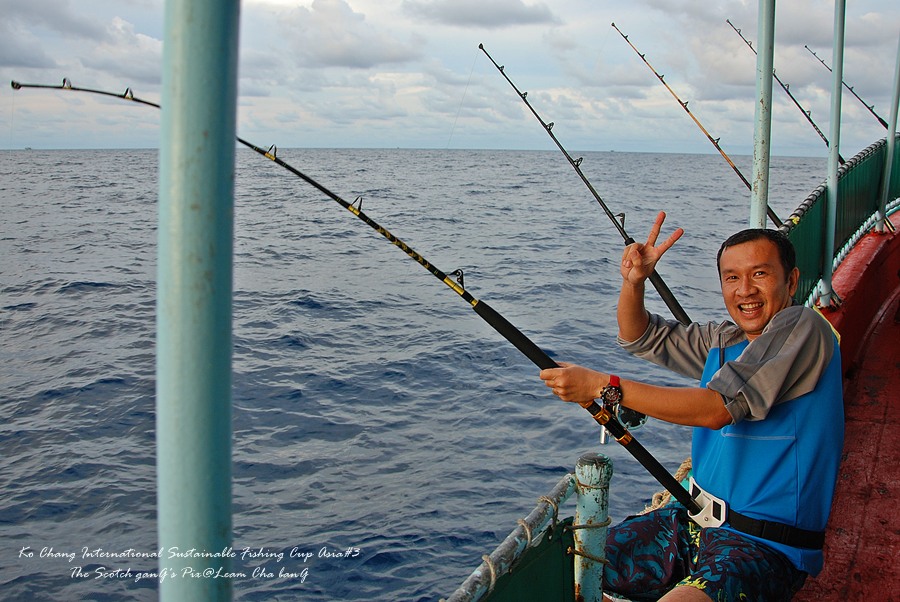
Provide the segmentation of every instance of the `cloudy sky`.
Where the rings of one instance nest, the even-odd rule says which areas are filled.
[[[238,133],[259,146],[555,149],[522,102],[478,48],[481,42],[547,121],[555,121],[554,132],[568,149],[716,153],[699,129],[610,24],[616,22],[729,154],[752,154],[756,57],[725,20],[729,19],[754,43],[757,36],[757,4],[746,0],[244,0],[241,10]],[[158,112],[120,101],[81,94],[10,89],[9,81],[57,84],[66,76],[77,86],[121,92],[130,86],[141,99],[160,100],[163,0],[0,0],[0,148],[142,148],[159,146]],[[831,73],[804,47],[809,46],[831,66],[834,2],[829,0],[780,0],[776,15],[776,72],[824,133],[829,134]],[[854,0],[847,3],[844,79],[879,115],[888,120],[900,28],[900,3],[895,0]],[[776,83],[772,150],[777,155],[826,156],[825,145]],[[848,157],[886,133],[860,101],[844,93],[841,153]]]

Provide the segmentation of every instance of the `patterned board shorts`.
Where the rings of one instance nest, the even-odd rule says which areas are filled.
[[[676,586],[689,586],[701,590],[716,602],[758,601],[763,602],[789,601],[802,586],[808,574],[797,569],[783,554],[756,541],[726,529],[716,528],[701,529],[688,518],[685,508],[677,503],[640,516],[631,517],[609,530],[605,554],[609,562],[604,571],[604,590],[635,601],[656,600]]]

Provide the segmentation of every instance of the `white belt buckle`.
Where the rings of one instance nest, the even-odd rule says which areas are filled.
[[[688,513],[689,517],[697,524],[701,527],[719,527],[726,521],[727,511],[727,503],[705,491],[697,485],[692,475],[689,482],[690,487],[689,491],[691,496],[701,507],[700,511],[695,514]]]

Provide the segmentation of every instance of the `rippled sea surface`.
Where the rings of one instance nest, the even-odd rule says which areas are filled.
[[[434,600],[448,596],[574,464],[582,453],[600,448],[598,428],[583,409],[558,402],[539,381],[535,366],[479,318],[457,294],[337,204],[276,165],[247,150],[238,150],[235,205],[233,450],[234,568],[249,574],[263,567],[271,575],[234,580],[235,600]],[[154,552],[157,547],[154,379],[157,151],[2,151],[0,161],[0,598],[12,600],[155,600],[157,580],[136,578],[138,572],[156,570],[155,559],[86,557],[84,550]],[[364,211],[446,273],[462,268],[467,290],[493,307],[557,360],[572,361],[663,385],[688,383],[627,356],[615,346],[615,307],[622,239],[559,152],[428,150],[281,150],[280,156],[349,201],[361,195]],[[723,319],[713,259],[720,240],[748,223],[748,191],[719,156],[588,152],[581,167],[614,213],[626,212],[626,230],[640,240],[661,208],[668,212],[666,233],[681,225],[687,232],[658,268],[693,320]],[[783,218],[825,177],[825,159],[773,158],[770,203]],[[600,449],[614,461],[610,514],[615,521],[642,507],[660,486],[614,442]],[[635,434],[673,473],[688,452],[689,432],[682,428],[652,422]],[[354,551],[351,558],[319,557],[320,550]],[[651,292],[648,305],[662,314],[668,311]],[[289,556],[293,549],[314,554],[307,562]],[[737,158],[742,171],[750,176],[749,158]],[[279,578],[281,568],[306,577]]]

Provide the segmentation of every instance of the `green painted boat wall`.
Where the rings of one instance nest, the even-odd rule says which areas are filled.
[[[850,241],[857,232],[879,209],[883,175],[886,163],[886,138],[863,150],[839,169],[838,197],[835,239],[836,250],[840,249]],[[802,304],[812,294],[825,270],[827,211],[827,187],[824,183],[811,193],[789,219],[788,235],[798,250],[798,266],[800,270],[800,280],[795,299]],[[888,199],[900,198],[900,153],[894,153]],[[832,261],[832,253],[827,253],[828,260]]]
[[[571,530],[565,527],[572,525],[572,517],[558,524],[551,536],[545,537],[541,543],[528,551],[512,571],[498,579],[493,590],[485,599],[490,602],[521,602],[525,600],[539,600],[543,602],[571,602],[575,600],[574,583],[574,566],[573,555],[567,551],[574,546],[574,538]]]

